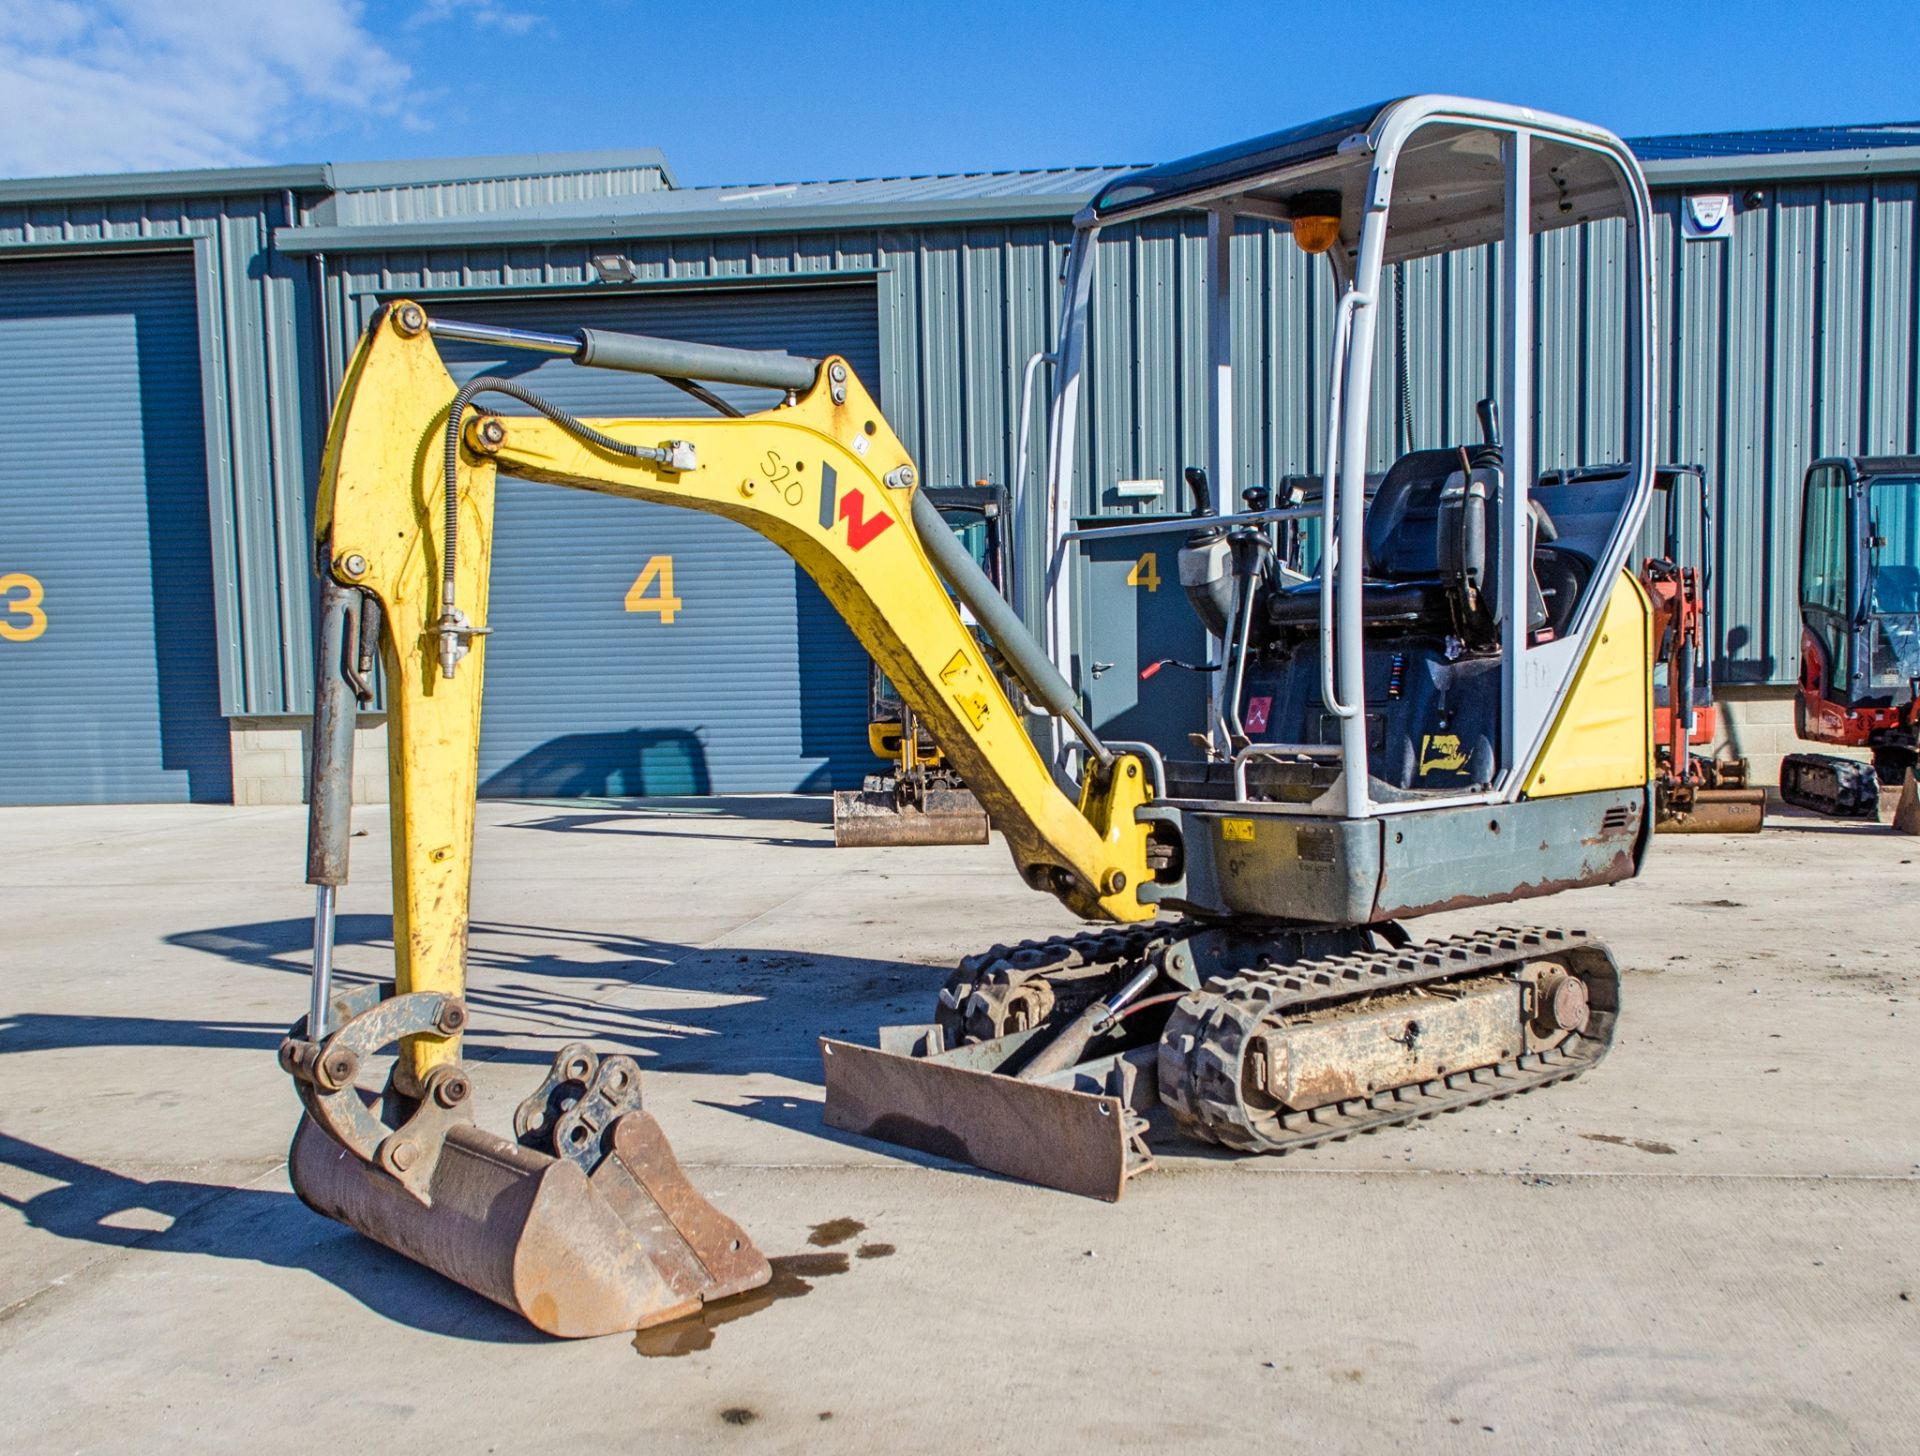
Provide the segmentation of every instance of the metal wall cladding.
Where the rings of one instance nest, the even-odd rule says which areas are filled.
[[[1026,481],[1013,482],[1022,370],[1030,355],[1053,348],[1070,225],[1064,219],[708,237],[336,253],[321,260],[275,256],[269,229],[303,219],[315,197],[266,194],[0,205],[0,251],[134,245],[175,238],[195,249],[216,591],[212,621],[225,711],[252,714],[305,712],[310,692],[310,500],[329,392],[364,320],[381,297],[407,292],[615,294],[594,286],[588,252],[613,247],[632,256],[641,285],[695,288],[835,275],[871,278],[879,345],[871,381],[930,482],[1007,481],[1021,500],[1020,599],[1031,613],[1039,583],[1045,429],[1035,426]],[[1880,178],[1739,189],[1728,241],[1681,242],[1678,190],[1656,192],[1662,454],[1707,465],[1718,505],[1720,669],[1732,681],[1789,682],[1797,669],[1792,565],[1798,479],[1817,453],[1917,448],[1916,180]],[[1205,459],[1204,224],[1196,217],[1105,235],[1074,506],[1082,517],[1178,511],[1181,467]],[[1264,226],[1243,224],[1233,241],[1237,489],[1315,470],[1322,455],[1331,284],[1325,267]],[[1407,267],[1409,373],[1417,435],[1472,438],[1472,404],[1497,382],[1498,254],[1494,249]],[[1578,344],[1587,371],[1550,375],[1541,423],[1544,464],[1596,457],[1615,406],[1588,381],[1612,377],[1619,281],[1616,244],[1549,239],[1540,305],[1548,333]],[[496,204],[524,183],[513,178],[365,187],[351,204],[376,217],[432,217]],[[1395,449],[1391,348],[1376,379],[1375,466]],[[645,167],[542,186],[646,190]],[[1112,485],[1148,477],[1165,482],[1158,500],[1119,501]],[[1395,335],[1395,300],[1382,298],[1382,343]]]
[[[278,258],[270,249],[272,230],[298,216],[299,198],[271,193],[219,196],[128,198],[0,205],[0,260],[13,256],[99,256],[110,251],[173,244],[190,251],[192,287],[187,302],[196,323],[201,365],[199,395],[186,403],[197,431],[204,431],[215,586],[210,627],[219,668],[221,707],[229,713],[303,712],[311,691],[310,485],[324,429],[324,398],[315,349],[320,329],[306,261]]]
[[[377,184],[355,185],[356,175],[375,176],[386,169],[377,165],[337,168],[341,189],[334,198],[334,222],[357,225],[423,221],[475,213],[535,208],[556,204],[628,198],[638,194],[662,190],[666,184],[661,166],[609,166],[585,171],[545,172],[531,170],[520,175],[444,180],[395,180]]]
[[[765,283],[769,299],[775,286],[856,278],[871,284],[875,304],[879,345],[871,366],[860,362],[866,342],[852,339],[844,348],[920,466],[922,477],[933,484],[1012,483],[1022,374],[1029,356],[1053,348],[1060,285],[1071,229],[1064,221],[890,231],[859,230],[699,239],[616,239],[594,244],[537,244],[343,255],[333,262],[328,281],[329,348],[342,360],[381,299],[420,294],[437,307],[433,294],[488,295],[578,294],[585,321],[621,307],[622,296]],[[606,249],[628,255],[638,281],[629,289],[595,285],[588,255]],[[1034,502],[1043,478],[1046,378],[1037,381],[1028,484]],[[1033,507],[1022,512],[1023,540],[1015,544],[1021,573],[1037,583],[1041,511]],[[505,302],[502,319],[525,309]]]
[[[1911,178],[1737,190],[1732,235],[1724,241],[1682,241],[1679,236],[1680,194],[1656,195],[1660,227],[1662,310],[1667,324],[1663,446],[1671,458],[1704,464],[1715,493],[1721,669],[1729,681],[1786,682],[1797,676],[1799,635],[1795,565],[1800,484],[1812,459],[1828,454],[1909,452],[1920,443],[1919,338],[1914,286],[1916,182]]]
[[[197,173],[189,194],[75,198],[69,186],[61,200],[0,200],[0,263],[33,257],[86,256],[175,245],[191,259],[191,294],[200,353],[199,396],[188,404],[204,437],[214,584],[209,630],[217,657],[221,709],[228,714],[263,715],[307,712],[311,701],[312,578],[310,565],[312,493],[332,390],[353,338],[319,310],[321,265],[309,258],[280,256],[273,247],[274,230],[307,221],[315,206],[332,209],[325,193],[284,190],[211,192]],[[549,176],[468,179],[438,184],[368,186],[357,205],[386,213],[454,215],[515,197],[550,200],[654,190],[664,180],[657,167],[613,167]]]
[[[214,600],[192,259],[176,252],[126,256],[0,261],[0,734],[0,803],[230,801],[232,761],[219,696],[212,624]]]
[[[1788,682],[1797,672],[1797,622],[1791,569],[1798,479],[1816,452],[1916,447],[1915,181],[1899,179],[1769,190],[1737,207],[1731,242],[1680,242],[1677,192],[1656,194],[1655,252],[1661,332],[1658,436],[1664,458],[1705,463],[1715,489],[1721,674],[1727,681]],[[1026,481],[1014,483],[1022,372],[1030,355],[1053,349],[1070,228],[1064,221],[622,242],[644,288],[866,272],[875,278],[880,336],[878,394],[930,482],[1008,481],[1024,504],[1018,545],[1023,607],[1032,612],[1041,568],[1047,371],[1042,371]],[[1180,469],[1206,459],[1204,220],[1165,220],[1103,234],[1076,471],[1075,513],[1085,519],[1182,510]],[[1271,227],[1243,221],[1232,243],[1237,489],[1316,472],[1323,455],[1332,278]],[[1618,457],[1623,231],[1612,223],[1543,238],[1536,305],[1550,366],[1536,373],[1540,464],[1549,469]],[[1497,391],[1501,251],[1497,246],[1405,266],[1409,380],[1417,442],[1477,438],[1474,402]],[[373,301],[408,289],[542,290],[590,286],[586,245],[535,245],[344,257],[331,285],[336,357],[343,357]],[[1383,297],[1371,464],[1382,469],[1394,451],[1396,296]],[[1121,501],[1112,486],[1141,478],[1164,482],[1159,499]]]
[[[481,757],[482,794],[505,797],[632,796],[806,790],[854,786],[875,766],[867,742],[867,658],[826,598],[785,553],[741,524],[690,511],[502,478],[497,499]],[[874,295],[870,283],[834,286],[446,304],[446,315],[565,332],[586,324],[747,348],[781,348],[813,357],[839,351],[867,378],[878,374]],[[449,344],[442,352],[457,378],[501,374],[584,416],[680,416],[707,411],[658,378],[578,367],[566,360]],[[716,391],[749,411],[778,403],[773,392],[723,387]],[[502,413],[527,412],[510,397],[482,396],[478,403]]]
[[[1656,444],[1662,459],[1705,465],[1715,501],[1718,675],[1731,683],[1788,683],[1798,674],[1794,563],[1799,485],[1808,464],[1823,453],[1899,453],[1920,447],[1920,308],[1916,302],[1916,180],[1900,178],[1737,191],[1732,235],[1725,241],[1681,241],[1679,192],[1655,194],[1654,249],[1661,355],[1656,373]],[[1204,229],[1199,219],[1114,234],[1102,241],[1076,502],[1081,516],[1153,514],[1185,505],[1176,494],[1182,467],[1206,460]],[[1232,242],[1237,488],[1317,471],[1324,454],[1326,370],[1333,292],[1327,269],[1268,228],[1243,223]],[[1536,242],[1541,268],[1535,300],[1541,355],[1534,374],[1538,460],[1543,471],[1620,458],[1624,234],[1617,222],[1554,233]],[[1498,390],[1501,251],[1496,247],[1406,265],[1404,290],[1416,445],[1477,439],[1473,402]],[[1396,297],[1390,285],[1382,301],[1369,468],[1381,469],[1394,453]],[[1116,480],[1163,479],[1163,498],[1129,505],[1111,494]]]

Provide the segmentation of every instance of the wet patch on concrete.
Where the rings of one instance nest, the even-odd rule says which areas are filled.
[[[1678,1151],[1672,1146],[1663,1142],[1641,1139],[1630,1139],[1619,1135],[1586,1133],[1580,1135],[1583,1139],[1617,1146],[1630,1147],[1649,1154],[1673,1155]]]
[[[865,1230],[866,1226],[863,1222],[850,1218],[838,1218],[814,1225],[806,1241],[815,1247],[828,1248],[847,1242]]]
[[[780,1301],[801,1297],[812,1290],[814,1280],[848,1272],[851,1257],[845,1252],[782,1256],[771,1259],[773,1278],[763,1287],[705,1305],[699,1314],[637,1332],[632,1344],[641,1355],[655,1358],[684,1356],[711,1348],[717,1327],[759,1312]]]

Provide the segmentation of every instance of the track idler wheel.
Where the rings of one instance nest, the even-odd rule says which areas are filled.
[[[688,1182],[656,1120],[641,1107],[639,1067],[628,1057],[597,1058],[582,1044],[562,1047],[544,1083],[520,1106],[514,1142],[472,1124],[467,1073],[456,1063],[433,1068],[416,1098],[387,1083],[378,1118],[351,1078],[368,1056],[404,1036],[441,1034],[465,1021],[459,1001],[432,993],[394,996],[390,987],[368,986],[334,1002],[344,1021],[323,1043],[309,1041],[303,1020],[282,1044],[281,1057],[306,1107],[288,1156],[292,1186],[307,1205],[519,1314],[547,1334],[572,1337],[631,1331],[693,1314],[704,1302],[756,1288],[771,1279],[770,1265],[739,1226],[713,1208]]]

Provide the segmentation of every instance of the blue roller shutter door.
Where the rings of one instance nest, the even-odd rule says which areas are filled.
[[[826,789],[857,784],[868,769],[865,656],[822,594],[783,552],[743,526],[698,513],[502,479],[497,510],[481,759],[482,793],[498,797],[643,796]],[[558,332],[588,325],[711,343],[846,356],[869,387],[878,387],[876,304],[872,286],[852,285],[443,303],[436,310],[449,316]],[[457,378],[503,373],[581,415],[708,415],[708,409],[659,379],[577,367],[563,360],[449,345],[444,352]],[[777,398],[763,391],[720,389],[741,408],[764,408]],[[674,606],[664,610],[666,571],[646,568],[670,563]],[[484,402],[508,414],[525,410],[496,395]]]
[[[0,262],[0,738],[0,803],[231,801],[231,749],[218,698],[207,486],[194,286],[189,258],[176,254]]]

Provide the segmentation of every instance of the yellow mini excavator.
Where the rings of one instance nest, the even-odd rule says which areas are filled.
[[[881,1029],[877,1046],[823,1040],[826,1119],[833,1126],[1107,1200],[1150,1161],[1149,1125],[1245,1151],[1285,1151],[1541,1087],[1589,1069],[1610,1046],[1619,1009],[1618,971],[1605,946],[1575,931],[1506,929],[1416,941],[1405,921],[1632,877],[1650,840],[1649,604],[1627,561],[1652,489],[1650,205],[1632,155],[1607,131],[1541,113],[1442,96],[1369,107],[1111,182],[1076,219],[1055,367],[1046,495],[1029,526],[1046,548],[1042,646],[926,499],[908,453],[848,364],[591,330],[560,336],[458,322],[399,298],[375,315],[350,363],[329,430],[317,516],[322,608],[308,879],[318,887],[312,1007],[280,1051],[305,1109],[289,1157],[294,1186],[309,1204],[565,1336],[638,1328],[766,1280],[767,1261],[691,1187],[642,1101],[638,1064],[569,1045],[502,1136],[474,1126],[462,1045],[468,895],[496,475],[709,512],[759,531],[810,573],[987,811],[1021,878],[1095,926],[1077,935],[994,948],[961,962],[919,1025]],[[1180,216],[1206,220],[1209,420],[1178,577],[1212,642],[1212,657],[1152,679],[1193,706],[1179,743],[1116,742],[1074,681],[1075,562],[1091,538],[1168,529],[1166,521],[1075,525],[1073,507],[1103,235]],[[331,976],[334,892],[345,877],[352,718],[378,662],[384,670],[390,751],[395,981],[338,991]],[[1251,267],[1319,292],[1323,332],[1266,346],[1297,364],[1319,402],[1264,468],[1309,471],[1307,486],[1271,495],[1236,458],[1235,383],[1233,280]],[[454,383],[437,346],[457,339],[692,383],[760,386],[775,402],[740,417],[580,420],[502,376]],[[1597,260],[1591,293],[1541,281],[1581,252]],[[1458,304],[1454,323],[1407,328],[1416,295]],[[1417,346],[1442,375],[1415,407],[1406,361]],[[397,1042],[398,1061],[379,1092],[358,1085],[372,1058]],[[1375,384],[1399,375],[1398,409],[1375,407]]]

